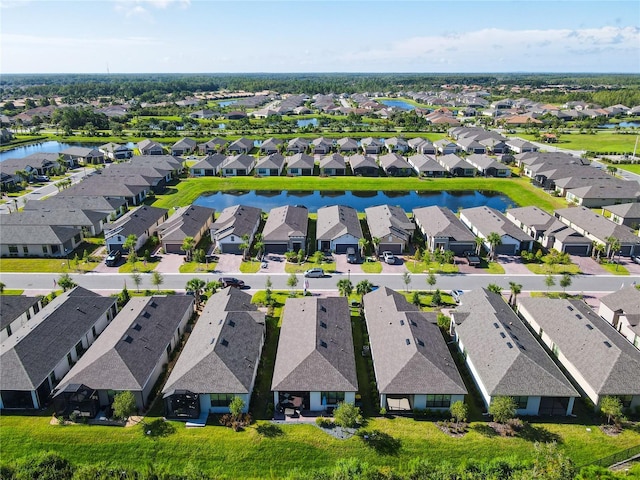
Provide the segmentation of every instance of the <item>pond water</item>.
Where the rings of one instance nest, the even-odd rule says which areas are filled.
[[[222,101],[217,104],[221,107],[224,107],[238,103],[237,102],[237,100],[229,100],[227,101]]]
[[[82,143],[65,143],[54,141],[46,141],[40,143],[17,147],[11,150],[0,152],[0,161],[10,158],[23,158],[34,153],[58,153],[73,146],[95,148],[107,142],[90,144]],[[136,144],[132,142],[124,144],[130,148],[134,148]]]
[[[379,103],[386,105],[386,106],[398,108],[405,110],[412,111],[410,110],[415,110],[415,106],[406,102],[402,100],[380,100]]]
[[[305,127],[309,125],[317,126],[318,124],[318,119],[316,118],[310,118],[312,119],[307,119],[297,120],[297,126],[300,127]]]
[[[610,123],[598,126],[600,127],[598,128],[614,128],[618,126],[622,128],[629,128],[633,127],[637,128],[640,127],[640,122],[637,122],[634,121],[630,122],[621,122],[616,124]]]
[[[495,192],[479,191],[426,192],[408,191],[281,191],[235,191],[219,192],[201,196],[193,203],[197,205],[211,207],[219,211],[227,207],[239,204],[260,208],[266,212],[275,207],[286,205],[305,205],[311,213],[324,206],[339,204],[350,205],[360,212],[368,207],[383,204],[398,205],[409,213],[413,208],[438,205],[447,207],[456,213],[459,208],[468,208],[485,205],[503,212],[508,208],[516,206],[509,197]]]

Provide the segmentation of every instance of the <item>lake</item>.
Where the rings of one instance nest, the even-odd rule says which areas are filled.
[[[447,207],[456,213],[459,208],[468,208],[485,205],[496,209],[504,213],[507,208],[516,206],[510,198],[499,193],[483,191],[420,192],[414,191],[281,191],[229,191],[200,196],[194,203],[197,205],[211,207],[219,211],[227,207],[239,204],[260,208],[266,212],[275,207],[286,205],[305,205],[313,214],[319,208],[330,205],[340,204],[349,205],[362,212],[367,207],[383,204],[398,205],[409,213],[413,208],[438,205]]]
[[[318,119],[316,118],[310,118],[312,119],[307,119],[297,120],[297,126],[300,127],[305,127],[309,125],[317,126],[318,124]]]
[[[379,103],[386,105],[386,106],[398,108],[405,110],[412,111],[410,110],[415,110],[416,107],[413,105],[401,100],[379,100]]]
[[[217,104],[221,107],[224,107],[238,103],[237,102],[237,100],[229,100],[227,101],[222,101]]]
[[[55,141],[45,141],[40,143],[17,147],[11,150],[0,152],[0,161],[10,158],[23,158],[34,153],[58,153],[73,146],[95,148],[107,142],[90,144],[82,143],[63,143]],[[131,148],[135,148],[136,144],[132,142],[129,142],[125,145]]]
[[[622,128],[630,128],[634,127],[636,128],[640,127],[640,122],[621,122],[616,124],[610,123],[598,126],[600,127],[598,128],[614,128],[618,126]]]

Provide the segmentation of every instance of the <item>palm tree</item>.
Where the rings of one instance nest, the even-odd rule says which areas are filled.
[[[206,285],[204,281],[199,278],[195,277],[191,279],[186,283],[186,290],[193,292],[195,297],[196,305],[199,305],[200,301],[201,295]]]
[[[607,257],[612,261],[614,260],[615,254],[619,252],[621,247],[621,243],[620,240],[613,236],[610,236],[605,238],[608,245]]]
[[[353,285],[351,281],[347,279],[342,279],[337,282],[337,286],[339,291],[339,294],[348,298],[351,293],[352,293],[353,289]]]
[[[379,254],[378,248],[379,248],[380,241],[381,241],[379,237],[372,237],[372,243],[374,247],[376,256],[380,255]]]
[[[499,294],[501,294],[502,290],[502,289],[499,285],[492,283],[487,286],[487,290],[494,293]]]
[[[264,247],[263,236],[259,233],[255,235],[254,243],[254,247],[256,251],[256,258],[260,258],[262,251]]]
[[[126,238],[123,244],[123,248],[127,250],[128,250],[130,255],[135,255],[136,246],[138,239],[138,238],[135,234],[131,234],[126,237]]]
[[[246,260],[247,256],[248,250],[250,247],[250,238],[248,234],[244,234],[242,237],[242,242],[239,246],[239,247],[243,252],[243,260]]]
[[[195,241],[196,240],[192,237],[188,236],[183,239],[183,244],[182,242],[181,248],[186,254],[186,258],[187,262],[190,262],[192,258],[192,252],[195,246],[196,246]]]
[[[361,256],[362,257],[364,258],[366,249],[369,247],[370,243],[366,238],[361,238],[358,240],[358,244],[360,248]]]
[[[481,237],[477,236],[476,238],[475,236],[476,254],[476,255],[480,255],[481,250],[484,243],[484,239]]]
[[[602,254],[605,253],[606,247],[605,245],[598,243],[594,241],[593,243],[593,247],[592,252],[595,253],[596,257],[596,261],[598,261],[599,263]]]
[[[512,306],[515,306],[518,294],[521,293],[522,287],[522,285],[511,281],[512,282],[509,282],[510,287],[510,291],[511,291],[508,303]]]
[[[495,261],[495,252],[496,248],[502,244],[501,236],[497,233],[495,232],[491,232],[487,238],[487,240],[489,243],[491,248],[490,251],[490,257],[491,261]]]
[[[373,285],[370,281],[365,279],[365,280],[360,281],[356,286],[356,293],[360,295],[362,301],[362,297],[373,290]]]

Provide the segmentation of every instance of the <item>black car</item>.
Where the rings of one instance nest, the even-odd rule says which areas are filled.
[[[346,250],[347,259],[347,263],[353,264],[357,263],[358,259],[355,249],[352,247],[348,247]]]
[[[220,277],[219,280],[223,287],[224,288],[228,287],[243,288],[245,285],[244,281],[231,277]]]
[[[117,250],[109,253],[107,257],[106,256],[105,264],[110,267],[117,266],[121,258],[121,252]]]

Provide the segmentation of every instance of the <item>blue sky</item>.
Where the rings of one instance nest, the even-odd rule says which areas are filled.
[[[613,72],[640,73],[640,1],[454,1],[338,1],[308,0],[304,1],[112,0],[59,1],[55,0],[0,0],[0,73],[104,73],[211,72]]]

